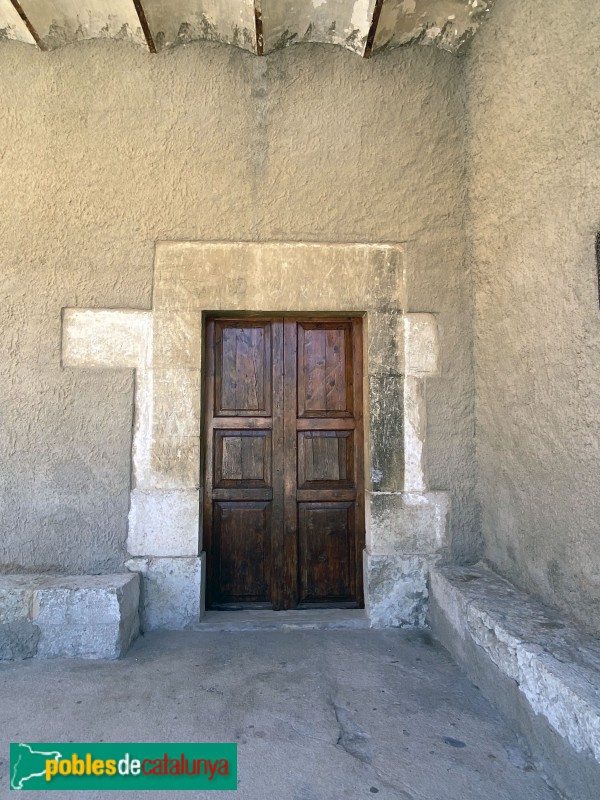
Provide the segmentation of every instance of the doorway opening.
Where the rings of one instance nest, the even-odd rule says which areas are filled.
[[[324,607],[363,608],[364,486],[362,317],[279,315],[270,317],[210,315],[205,319],[205,360],[203,533],[207,556],[207,606],[214,609],[250,608],[299,609]]]

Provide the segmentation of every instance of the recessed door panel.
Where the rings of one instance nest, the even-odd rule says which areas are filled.
[[[354,550],[354,503],[299,503],[299,552],[300,574],[299,597],[301,603],[349,602],[355,599],[356,591],[356,560]]]
[[[350,334],[351,330],[351,323],[302,322],[297,324],[298,354],[298,417],[324,417],[349,416],[352,412],[352,367]]]
[[[354,486],[354,456],[353,431],[312,430],[314,431],[299,431],[298,436],[298,489],[305,489],[313,488],[318,489],[348,488]]]
[[[217,322],[215,326],[215,356],[216,362],[215,415],[236,417],[249,416],[270,416],[271,398],[271,348],[270,327],[269,323],[253,323],[237,321]]]
[[[268,602],[270,595],[270,518],[271,504],[266,502],[216,502],[214,516],[216,553],[215,564],[221,599],[226,602]]]
[[[215,482],[214,486],[220,488],[245,487],[266,487],[271,486],[271,431],[226,430],[218,429],[214,431]]]
[[[362,606],[362,550],[364,546],[364,505],[362,451],[362,328],[360,318],[315,319],[283,317],[268,319],[208,319],[206,333],[204,538],[208,562],[208,604],[214,608],[253,603],[279,609],[319,604]]]

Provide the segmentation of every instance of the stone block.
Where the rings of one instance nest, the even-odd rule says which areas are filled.
[[[118,368],[136,368],[144,366],[147,359],[147,350],[150,338],[150,330],[152,315],[150,311],[126,310],[64,309],[63,316],[62,361],[64,366]]]
[[[199,537],[200,495],[198,489],[178,490],[147,490],[135,489],[131,494],[131,503],[129,515],[129,529],[127,543],[128,552],[133,556],[164,557],[197,557],[199,550]]]
[[[154,304],[157,310],[199,311],[203,309],[226,310],[286,311],[292,308],[298,311],[364,311],[380,308],[402,308],[402,281],[404,254],[402,245],[381,245],[321,243],[159,242],[156,247]]]
[[[427,622],[429,596],[427,582],[429,563],[426,558],[416,555],[408,556],[372,554],[365,550],[364,557],[365,591],[365,603],[371,626],[375,628],[394,627],[424,627]]]
[[[24,575],[1,575],[0,580],[0,625],[10,624],[31,618],[31,605],[36,576]]]
[[[23,619],[0,625],[0,661],[11,660],[20,660],[34,657],[37,654],[40,637],[40,628],[31,622]]]
[[[168,311],[155,311],[153,315],[153,367],[158,368],[185,369],[200,369],[201,361],[201,349],[202,317],[200,312]]]
[[[373,489],[380,491],[401,491],[404,483],[404,459],[403,444],[404,440],[403,419],[403,376],[394,374],[369,375],[369,416],[370,476]]]
[[[174,630],[182,629],[199,621],[203,611],[201,603],[202,583],[205,569],[204,560],[205,555],[203,552],[198,558],[133,558],[126,562],[127,568],[134,572],[139,572],[142,578],[142,601],[141,605],[142,627],[144,631],[161,629]]]
[[[399,309],[370,310],[367,316],[367,367],[369,375],[388,374],[402,374],[404,370],[403,323],[403,312]]]
[[[99,659],[114,659],[124,654],[139,632],[139,579],[129,574],[118,575],[78,576],[51,579],[45,587],[35,589],[33,603],[33,622],[40,628],[39,657],[69,656]]]
[[[156,369],[147,371],[146,380],[151,384],[152,398],[152,424],[151,433],[152,437],[199,437],[201,425],[200,418],[200,371],[184,369]]]
[[[404,346],[406,374],[422,376],[436,374],[438,370],[438,363],[439,347],[437,323],[434,314],[422,313],[411,313],[404,316]]]
[[[442,492],[434,492],[423,494],[415,494],[403,492],[367,492],[366,498],[367,534],[367,547],[372,554],[431,554],[446,546],[449,521],[450,501],[448,493]]]
[[[33,592],[32,617],[38,625],[67,625],[72,623],[81,625],[110,624],[117,622],[123,617],[130,617],[138,610],[139,598],[139,587],[128,573],[110,575],[53,577],[48,579],[44,585],[35,588]]]
[[[139,632],[139,578],[128,574],[91,576],[66,576],[32,575],[0,576],[0,595],[5,624],[0,624],[0,659],[10,659],[51,656],[113,659],[122,655]]]

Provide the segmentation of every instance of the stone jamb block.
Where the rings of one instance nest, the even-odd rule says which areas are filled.
[[[405,370],[407,375],[433,375],[438,373],[439,346],[437,322],[434,315],[429,313],[406,313],[404,317],[404,346]]]
[[[421,494],[402,492],[367,492],[366,514],[367,548],[371,554],[429,554],[437,552],[446,547],[449,524],[450,502],[449,494],[445,492],[432,492]]]
[[[201,353],[202,315],[198,312],[179,312],[155,310],[153,314],[153,364],[154,368],[199,370],[201,365]]]
[[[148,462],[142,462],[136,471],[135,489],[143,490],[173,490],[198,489],[200,482],[200,436],[155,436],[151,444]]]
[[[404,371],[404,329],[403,322],[404,316],[401,307],[379,310],[375,309],[370,311],[367,318],[367,347],[366,347],[368,370],[370,376],[382,374],[386,375],[393,374],[402,375]]]
[[[143,631],[164,629],[171,630],[179,630],[193,625],[199,621],[203,612],[203,577],[205,573],[205,553],[201,553],[197,558],[132,558],[125,563],[131,572],[139,572],[142,578],[141,622]]]
[[[160,369],[148,370],[147,376],[152,392],[151,437],[153,441],[156,436],[169,437],[200,437],[200,369]]]
[[[164,557],[197,557],[199,552],[200,506],[200,495],[198,489],[171,490],[153,489],[155,490],[135,489],[131,494],[127,548],[131,556]]]
[[[404,491],[412,493],[421,494],[426,491],[424,452],[426,432],[426,414],[425,383],[423,379],[412,375],[405,375],[403,388],[404,406]]]
[[[423,627],[427,624],[429,593],[427,583],[429,559],[419,555],[372,554],[365,550],[364,555],[365,593],[365,604],[371,627],[375,628],[396,627]]]

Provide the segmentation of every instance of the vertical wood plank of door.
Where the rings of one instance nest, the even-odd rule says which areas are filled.
[[[298,463],[295,511],[298,527],[298,602],[302,605],[329,604],[362,605],[362,564],[364,499],[362,463],[362,330],[361,319],[294,320],[297,349],[297,408],[294,421],[286,418],[286,428],[294,424]],[[286,374],[286,401],[292,390]],[[286,504],[291,502],[291,492],[286,492]],[[293,335],[291,328],[286,327],[286,337]],[[286,509],[286,520],[291,514],[291,509]]]
[[[208,564],[208,597],[210,606],[243,603],[270,604],[272,597],[273,562],[277,559],[277,532],[282,526],[281,501],[274,498],[274,490],[281,496],[282,424],[280,411],[283,403],[281,370],[273,365],[282,363],[282,339],[281,324],[267,320],[211,319],[207,321],[207,369],[205,419],[205,488],[203,514]]]
[[[205,327],[205,365],[203,435],[204,455],[203,464],[204,470],[203,481],[204,487],[202,499],[202,534],[203,546],[207,555],[207,573],[206,604],[210,608],[218,595],[216,583],[215,552],[216,544],[213,532],[213,467],[212,418],[214,410],[215,394],[215,326],[213,320],[207,320]]]
[[[284,328],[283,319],[273,319],[272,323],[273,339],[273,514],[271,534],[272,540],[271,587],[271,602],[274,610],[289,608],[287,594],[285,552],[286,554],[285,515],[284,495],[285,491],[285,406],[284,365],[285,361],[284,342]]]
[[[297,372],[296,323],[295,319],[283,319],[283,344],[284,348],[283,365],[283,496],[283,527],[281,545],[281,561],[279,579],[276,583],[278,590],[276,607],[280,609],[289,609],[296,608],[298,601],[298,522],[296,498],[297,484],[297,453],[296,430],[297,400]]]
[[[356,513],[355,522],[355,553],[356,597],[359,606],[364,608],[363,553],[365,546],[365,487],[364,460],[364,401],[363,397],[364,387],[363,367],[364,363],[363,350],[363,329],[362,318],[354,318],[352,325],[352,366],[351,366],[353,385],[355,431],[353,456],[354,460],[356,493],[355,502]]]

